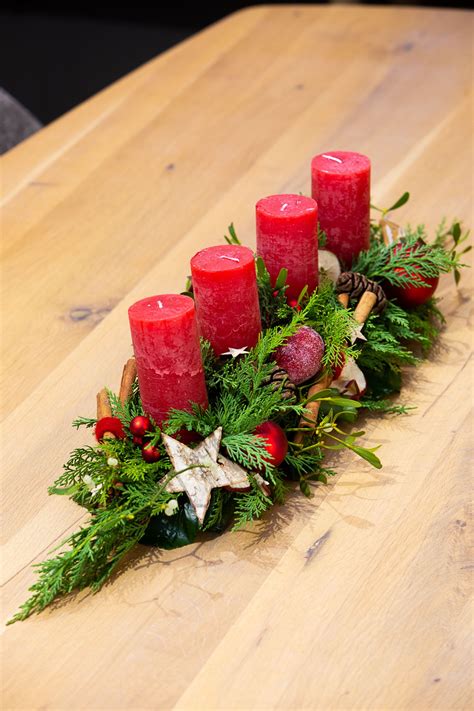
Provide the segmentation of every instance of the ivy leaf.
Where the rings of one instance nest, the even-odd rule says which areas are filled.
[[[410,193],[409,192],[405,192],[389,209],[384,212],[390,212],[397,209],[401,207],[408,202],[408,201],[410,197]]]
[[[160,547],[166,549],[172,549],[181,547],[192,543],[196,538],[199,528],[199,523],[192,505],[187,501],[177,514],[172,516],[168,516],[161,514],[152,518],[140,542],[144,544]]]

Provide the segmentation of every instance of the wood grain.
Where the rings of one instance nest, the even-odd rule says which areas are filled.
[[[4,508],[2,570],[4,620],[14,612],[35,577],[30,564],[39,560],[81,520],[81,510],[61,497],[47,497],[46,490],[71,448],[88,438],[68,426],[76,414],[94,414],[95,394],[105,383],[116,388],[131,347],[126,315],[127,305],[148,293],[180,290],[191,255],[202,246],[218,242],[232,219],[245,243],[254,244],[254,203],[263,195],[280,191],[309,191],[309,158],[319,151],[340,148],[358,150],[372,156],[374,202],[385,204],[408,188],[413,196],[402,217],[434,227],[444,214],[472,221],[469,189],[472,173],[470,133],[472,77],[465,58],[471,37],[471,16],[462,12],[404,8],[287,6],[254,8],[235,14],[146,65],[8,153],[2,161],[2,460]],[[170,552],[138,548],[114,580],[95,597],[82,592],[33,619],[3,630],[3,708],[8,709],[466,709],[472,706],[469,553],[469,475],[472,453],[470,276],[466,276],[458,293],[448,277],[441,280],[440,293],[449,324],[428,363],[410,376],[402,400],[419,405],[409,418],[367,420],[367,442],[382,443],[383,470],[377,473],[345,453],[333,462],[342,475],[308,501],[294,492],[287,504],[250,529]]]

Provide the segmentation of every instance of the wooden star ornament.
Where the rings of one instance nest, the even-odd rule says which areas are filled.
[[[219,451],[222,435],[222,427],[219,427],[202,442],[193,449],[165,434],[162,435],[163,442],[170,458],[175,472],[179,472],[165,486],[167,491],[175,493],[182,492],[186,493],[195,511],[200,524],[203,523],[210,501],[212,489],[229,486],[235,489],[246,489],[250,487],[251,483],[244,469],[237,464],[222,456]]]

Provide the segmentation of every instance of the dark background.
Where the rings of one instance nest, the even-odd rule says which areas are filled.
[[[260,3],[223,1],[218,4],[201,2],[175,2],[164,4],[164,0],[159,0],[151,7],[149,3],[134,2],[114,4],[113,8],[104,3],[68,2],[58,7],[57,3],[12,2],[0,3],[0,85],[33,112],[43,124],[50,122],[136,67],[211,23],[238,9]],[[385,2],[378,0],[375,4],[412,4],[443,7],[471,7],[467,2],[401,2]]]

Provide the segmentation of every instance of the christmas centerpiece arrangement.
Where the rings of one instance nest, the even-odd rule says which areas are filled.
[[[433,295],[441,273],[453,272],[458,283],[465,238],[459,223],[442,224],[430,241],[423,226],[402,229],[388,218],[388,213],[402,206],[409,197],[407,192],[388,210],[373,208],[378,219],[370,219],[370,160],[357,153],[331,152],[314,157],[312,164],[312,197],[288,194],[267,196],[256,204],[257,255],[239,242],[232,224],[223,244],[200,250],[190,261],[191,276],[184,293],[155,295],[138,301],[128,309],[134,354],[125,365],[118,395],[105,388],[97,395],[97,417],[76,419],[74,426],[90,428],[95,441],[75,450],[48,493],[68,496],[89,513],[85,522],[42,564],[30,595],[11,622],[41,611],[58,597],[88,587],[97,592],[131,549],[139,543],[169,549],[192,543],[201,532],[220,533],[229,527],[238,528],[260,517],[270,506],[283,503],[291,481],[297,481],[304,495],[311,495],[311,486],[335,474],[325,459],[329,451],[346,448],[378,469],[382,466],[375,449],[362,446],[363,433],[353,426],[360,412],[401,414],[408,410],[391,397],[401,390],[403,366],[417,364],[428,352],[444,321]]]

